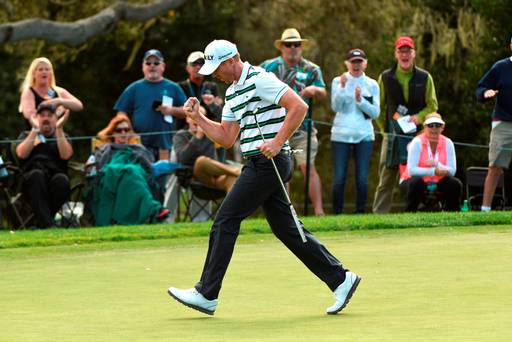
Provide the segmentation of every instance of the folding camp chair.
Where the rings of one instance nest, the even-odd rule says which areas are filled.
[[[7,170],[7,175],[0,178],[0,200],[3,211],[3,224],[13,229],[23,229],[37,226],[33,211],[26,197],[22,191],[24,176],[19,166],[19,162],[15,154],[15,146],[10,143],[4,145],[3,152],[7,156],[6,161],[0,168]],[[71,186],[71,190],[69,202],[66,202],[56,215],[58,226],[67,228],[80,226],[79,218],[75,214],[80,204],[80,200],[83,187],[83,183],[79,182]],[[70,162],[68,168],[72,170],[80,167],[81,164]]]
[[[1,145],[1,154],[3,154],[2,162],[0,165],[0,170],[3,175],[0,179],[0,206],[3,215],[1,223],[3,227],[8,227],[14,229],[24,229],[32,225],[34,217],[30,206],[25,199],[22,193],[23,174],[18,166],[12,161],[14,157],[12,152],[13,146],[10,142]]]
[[[485,181],[487,175],[488,169],[487,167],[470,167],[466,169],[466,197],[471,210],[480,210],[483,198],[483,193]],[[503,210],[506,203],[505,188],[504,175],[502,174],[499,179],[492,202],[492,208]]]
[[[189,167],[183,167],[176,169],[175,173],[177,178],[177,183],[179,187],[177,193],[180,197],[178,200],[178,207],[176,216],[177,220],[184,220],[189,219],[192,221],[196,221],[207,219],[213,219],[216,211],[222,200],[226,195],[225,191],[208,186],[193,179],[193,170]],[[181,217],[180,206],[180,202],[184,202],[185,206],[185,211],[183,217]]]

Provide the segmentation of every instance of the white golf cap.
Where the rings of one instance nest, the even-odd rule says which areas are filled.
[[[190,54],[187,59],[187,64],[191,64],[195,62],[200,59],[204,59],[204,55],[202,51],[195,51],[191,53]]]
[[[226,40],[215,40],[210,43],[207,46],[204,53],[205,63],[199,71],[200,74],[205,75],[209,75],[213,73],[218,67],[221,63],[236,55],[238,52],[236,45]]]
[[[424,125],[428,125],[434,123],[445,125],[445,122],[442,120],[441,115],[440,115],[437,113],[427,114],[425,121],[424,120]]]

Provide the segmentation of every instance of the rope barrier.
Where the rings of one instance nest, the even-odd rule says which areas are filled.
[[[485,149],[489,149],[489,145],[484,145],[468,143],[454,141],[452,140],[453,144],[459,146]],[[380,135],[385,136],[389,136],[404,137],[408,138],[412,137],[410,135],[406,135],[394,133],[390,133],[382,132],[374,129],[374,133]],[[323,121],[314,121],[316,125],[317,124],[327,126],[332,126],[332,123]],[[512,151],[512,148],[507,148],[503,147],[498,149],[498,150],[502,150],[507,151],[507,150]]]
[[[489,149],[489,145],[484,145],[468,143],[453,141],[454,145],[459,146],[474,148]],[[144,136],[165,135],[169,134],[173,134],[177,132],[175,129],[171,131],[150,132],[140,133],[135,134],[141,137]],[[98,137],[90,135],[89,136],[67,137],[68,140],[73,141],[78,141],[85,140],[89,141]],[[411,137],[410,135],[406,135],[393,133],[389,133],[381,132],[375,129],[375,134],[386,136]],[[5,144],[13,144],[19,143],[24,140],[16,139],[4,139],[0,141],[0,145]],[[327,126],[332,126],[331,122],[320,121],[318,120],[312,120],[315,124]],[[46,141],[56,141],[56,138],[47,138]],[[512,148],[507,148],[503,147],[499,150],[508,150],[512,151]]]

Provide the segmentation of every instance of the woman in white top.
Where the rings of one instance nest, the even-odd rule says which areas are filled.
[[[357,193],[355,213],[364,213],[368,191],[368,173],[374,138],[374,132],[372,120],[378,117],[380,110],[380,93],[378,83],[374,80],[366,76],[364,72],[367,66],[367,60],[364,51],[360,49],[353,49],[348,52],[345,63],[348,71],[333,79],[331,90],[331,107],[336,113],[331,131],[332,155],[334,170],[332,196],[333,214],[341,214],[344,206],[344,191],[349,160],[351,153],[354,155]]]
[[[445,124],[440,114],[436,113],[426,115],[424,123],[424,129],[419,135],[414,138],[408,146],[408,157],[406,166],[401,166],[400,185],[401,190],[406,194],[406,211],[411,212],[415,212],[427,191],[432,191],[440,194],[444,209],[450,211],[458,211],[460,208],[460,198],[462,187],[462,183],[454,176],[456,172],[456,156],[453,141],[441,134],[444,130]]]
[[[21,87],[21,93],[19,111],[30,124],[33,127],[37,127],[37,122],[35,119],[36,109],[40,103],[53,104],[61,108],[57,110],[57,114],[62,113],[66,110],[77,111],[81,111],[83,108],[82,102],[65,89],[61,87],[56,86],[56,82],[52,64],[49,59],[42,57],[38,57],[32,61]]]

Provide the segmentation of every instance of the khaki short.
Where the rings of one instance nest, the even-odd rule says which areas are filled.
[[[512,159],[512,122],[508,122],[502,121],[496,126],[491,130],[489,149],[489,166],[495,166],[503,168],[508,169],[510,163]]]
[[[301,165],[306,163],[307,153],[307,131],[299,130],[289,139],[289,143],[292,150],[303,150],[300,152],[296,152],[294,155],[297,165]],[[311,139],[311,145],[310,164],[314,164],[316,155],[318,150],[318,146],[317,131],[315,128],[312,128]]]

